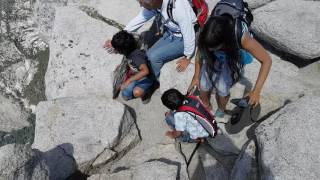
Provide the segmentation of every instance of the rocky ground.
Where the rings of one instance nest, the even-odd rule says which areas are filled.
[[[232,125],[228,122],[218,124],[224,133],[202,145],[181,143],[163,136],[168,129],[164,119],[165,108],[160,101],[161,94],[167,89],[174,87],[185,93],[193,74],[194,64],[190,65],[185,73],[177,73],[174,60],[163,67],[160,80],[161,86],[152,97],[151,102],[145,105],[139,99],[126,102],[112,99],[111,73],[123,58],[119,55],[109,54],[102,48],[104,41],[124,26],[134,16],[139,12],[139,4],[134,0],[5,0],[0,0],[0,179],[48,179],[52,180],[69,179],[88,179],[92,180],[115,179],[127,180],[154,179],[201,179],[234,180],[261,179],[265,180],[280,179],[315,179],[319,177],[320,160],[319,156],[320,142],[319,127],[320,109],[318,105],[320,101],[320,63],[320,17],[318,11],[320,7],[320,1],[302,0],[247,0],[255,18],[252,27],[255,36],[267,49],[271,55],[273,62],[272,68],[264,87],[261,99],[261,113],[258,122],[247,121]],[[232,98],[240,98],[255,82],[259,68],[259,63],[255,61],[246,67],[245,78],[232,89]],[[210,10],[216,5],[217,0],[209,1]],[[138,33],[147,31],[153,22],[151,22]],[[230,102],[228,109],[234,108]]]

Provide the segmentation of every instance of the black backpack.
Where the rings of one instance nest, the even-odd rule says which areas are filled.
[[[247,27],[249,28],[253,20],[253,16],[249,7],[248,6],[247,2],[245,2],[242,0],[220,0],[216,5],[211,14],[211,16],[215,16],[228,15],[232,17],[234,19],[235,23],[235,35],[238,47],[241,48],[242,26],[242,22],[246,23]]]

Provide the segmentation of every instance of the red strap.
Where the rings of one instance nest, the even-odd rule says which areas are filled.
[[[197,10],[197,16],[198,22],[200,26],[203,26],[207,19],[208,13],[208,6],[206,2],[204,1],[206,0],[192,0],[193,5],[194,5]]]
[[[202,117],[206,117],[201,113],[199,112],[195,109],[189,106],[180,106],[180,108],[178,108],[178,111],[182,111],[183,112],[188,111],[193,113]]]
[[[201,99],[198,97],[193,95],[190,95],[186,97],[188,98],[199,101],[200,104],[204,107],[206,107],[203,103]],[[210,112],[212,111],[210,111],[206,108],[204,108],[208,114],[209,114],[213,117],[211,118],[214,119],[214,115]]]

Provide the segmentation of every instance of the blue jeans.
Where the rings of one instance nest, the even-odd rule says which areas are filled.
[[[184,45],[183,38],[181,37],[177,37],[172,34],[168,32],[165,32],[163,36],[149,49],[146,53],[151,64],[152,69],[157,79],[159,79],[160,73],[160,71],[163,65],[168,62],[180,57],[183,56],[184,49]]]
[[[170,112],[165,118],[166,123],[173,129],[175,129],[174,118],[174,113],[172,112]],[[182,131],[182,135],[178,138],[183,142],[186,142],[195,143],[196,141],[190,138],[190,136],[188,132],[184,131],[183,133]]]
[[[141,88],[144,92],[145,94],[148,91],[155,81],[154,79],[146,77],[147,78],[140,79],[142,80],[137,80],[130,83],[126,88],[122,90],[122,95],[125,99],[129,100],[135,98],[133,92],[134,88],[137,87]]]

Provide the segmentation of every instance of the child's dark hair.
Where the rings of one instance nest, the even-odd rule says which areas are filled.
[[[121,31],[120,31],[113,36],[111,43],[114,49],[120,53],[126,56],[130,55],[137,47],[137,43],[132,34],[127,32],[128,31],[123,30]]]
[[[213,16],[208,19],[200,33],[199,38],[198,45],[199,49],[204,56],[203,58],[207,59],[208,66],[211,70],[216,71],[213,66],[216,60],[216,58],[212,51],[208,49],[210,48],[215,50],[213,51],[222,50],[227,54],[229,58],[228,62],[231,72],[231,76],[234,84],[241,78],[241,74],[243,70],[243,65],[241,62],[240,54],[238,46],[236,42],[234,30],[235,25],[233,19],[226,15],[221,16]]]
[[[163,104],[171,110],[177,110],[182,104],[183,106],[183,101],[185,100],[185,96],[178,91],[179,90],[174,89],[170,89],[166,91],[165,91],[162,96],[161,99]]]

